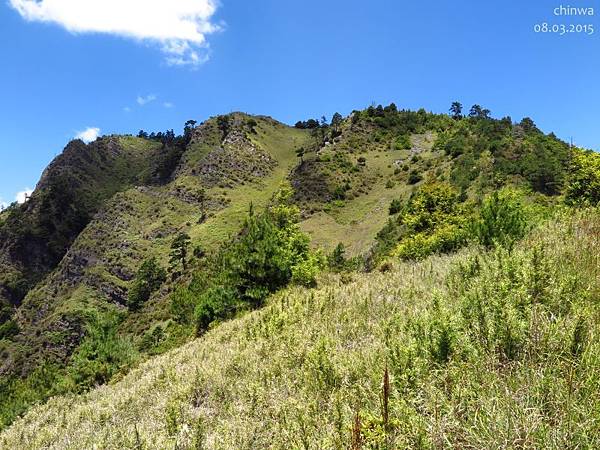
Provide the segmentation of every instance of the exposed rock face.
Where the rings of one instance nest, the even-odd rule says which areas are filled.
[[[245,115],[235,114],[230,117],[229,127],[224,133],[213,120],[203,124],[195,130],[188,150],[183,156],[180,164],[175,173],[175,178],[186,175],[198,177],[205,188],[217,187],[231,187],[237,184],[249,182],[268,175],[277,164],[274,158],[267,152],[252,142],[248,135],[249,131],[245,125]]]
[[[237,129],[228,134],[221,147],[215,149],[199,162],[195,173],[201,178],[204,185],[209,188],[219,185],[230,186],[266,176],[276,165],[276,161],[267,153],[259,148],[249,141],[241,130]]]

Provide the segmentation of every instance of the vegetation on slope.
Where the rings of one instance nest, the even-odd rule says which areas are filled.
[[[52,448],[269,448],[348,448],[353,441],[356,448],[438,448],[443,446],[477,448],[561,448],[572,447],[593,448],[600,445],[598,402],[600,344],[597,339],[598,317],[593,308],[600,294],[598,254],[600,222],[597,209],[577,213],[563,212],[509,251],[501,246],[487,253],[473,248],[451,257],[432,257],[422,262],[394,264],[386,273],[355,274],[352,281],[339,284],[336,277],[329,277],[317,291],[294,287],[273,297],[266,308],[219,326],[198,340],[141,365],[119,381],[78,397],[56,397],[19,420],[0,437],[3,447]]]
[[[177,346],[231,318],[262,305],[269,296],[291,283],[312,286],[326,259],[309,248],[306,232],[313,238],[313,247],[334,250],[327,259],[329,268],[348,283],[354,270],[390,270],[390,258],[415,261],[477,243],[486,249],[505,248],[508,252],[527,231],[550,214],[564,199],[570,205],[596,205],[595,186],[599,177],[598,155],[569,147],[552,135],[543,135],[528,118],[517,124],[508,118],[494,120],[488,111],[475,105],[465,118],[458,104],[453,105],[452,116],[397,110],[394,104],[355,112],[345,119],[336,113],[331,122],[301,121],[294,130],[265,117],[252,117],[237,113],[212,119],[198,126],[189,120],[181,137],[171,131],[118,138],[119,145],[145,156],[150,148],[155,156],[127,173],[139,186],[119,185],[121,190],[102,204],[92,221],[79,234],[56,269],[28,293],[19,309],[0,326],[0,351],[4,360],[1,370],[8,374],[0,385],[1,421],[6,425],[33,404],[60,393],[81,392],[119,376],[148,356]],[[294,190],[290,201],[273,201],[274,195],[289,180]],[[445,324],[441,332],[449,356],[451,337]],[[6,212],[0,218],[6,224]]]
[[[144,355],[161,351],[184,342],[194,335],[194,326],[179,322],[172,312],[169,293],[179,285],[184,285],[203,258],[217,252],[221,244],[239,231],[251,200],[261,211],[282,183],[295,161],[293,146],[301,144],[304,133],[264,119],[248,128],[249,117],[241,114],[232,116],[227,136],[223,135],[216,119],[194,129],[186,128],[184,137],[177,137],[168,132],[146,141],[142,138],[121,138],[142,151],[140,144],[145,142],[160,154],[175,146],[187,145],[186,151],[167,164],[177,176],[156,177],[155,161],[162,164],[160,156],[153,160],[139,174],[140,183],[152,183],[131,188],[112,197],[77,238],[56,270],[26,296],[13,320],[8,321],[0,341],[3,377],[0,387],[1,421],[6,424],[33,404],[59,392],[78,391],[95,384],[100,384]],[[161,272],[172,258],[174,239],[183,233],[191,236],[194,244],[181,267],[169,266],[168,281],[164,282]],[[98,329],[106,328],[124,343],[99,349],[94,337],[106,332]],[[253,160],[266,155],[278,165],[269,164],[267,173],[261,172],[253,177]],[[228,159],[228,165],[215,166],[214,154],[220,159],[223,149],[236,157]],[[156,263],[150,270],[142,270],[153,257]],[[78,359],[86,346],[95,349]]]
[[[31,198],[23,205],[14,204],[3,214],[4,218],[0,224],[0,307],[5,308],[18,305],[31,287],[56,266],[78,234],[82,231],[102,204],[117,192],[139,181],[139,174],[144,171],[153,157],[156,146],[130,138],[125,140],[107,136],[87,146],[80,140],[72,141],[60,156],[47,168]]]

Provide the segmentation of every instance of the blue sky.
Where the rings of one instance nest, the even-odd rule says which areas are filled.
[[[553,11],[561,1],[537,0],[462,0],[457,2],[426,0],[306,0],[302,2],[275,0],[172,0],[149,2],[142,0],[46,0],[37,4],[30,0],[2,0],[0,10],[0,201],[11,202],[19,191],[34,187],[44,167],[81,131],[99,129],[100,134],[135,133],[141,128],[148,130],[181,129],[184,122],[236,110],[269,115],[288,123],[338,112],[345,114],[373,103],[395,103],[400,107],[445,112],[455,99],[467,106],[478,102],[499,117],[509,114],[515,121],[530,115],[542,129],[586,147],[600,149],[600,40],[600,24],[596,17],[554,16]],[[597,33],[558,35],[533,32],[535,23],[594,24]],[[571,0],[568,5],[600,8],[599,2]]]

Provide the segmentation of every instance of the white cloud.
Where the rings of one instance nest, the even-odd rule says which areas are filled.
[[[0,197],[0,211],[1,211],[7,208],[10,205],[7,202],[3,201],[2,197],[1,199]]]
[[[139,105],[142,106],[143,106],[156,100],[157,98],[157,96],[153,94],[150,94],[146,96],[138,96],[136,100]]]
[[[15,198],[16,199],[14,200],[20,204],[26,203],[25,202],[31,195],[33,191],[33,190],[29,188],[25,188],[24,190],[17,193]]]
[[[10,4],[28,21],[48,22],[58,24],[73,33],[106,33],[158,44],[166,56],[167,63],[171,65],[198,65],[208,59],[208,44],[205,37],[220,30],[220,26],[211,21],[218,7],[218,0],[9,0]]]
[[[123,108],[123,111],[127,113],[131,112],[131,108],[127,106]]]
[[[88,128],[84,130],[77,133],[75,137],[76,139],[80,139],[86,143],[89,143],[95,141],[98,137],[100,133],[100,129],[96,127],[88,127]]]
[[[163,105],[165,108],[170,109],[174,107],[174,104],[171,102],[164,102]]]

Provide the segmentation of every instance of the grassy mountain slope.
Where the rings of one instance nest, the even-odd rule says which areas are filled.
[[[0,316],[0,428],[32,406],[54,395],[82,391],[107,382],[149,357],[181,345],[226,319],[262,305],[264,293],[274,292],[294,279],[290,267],[305,239],[290,228],[258,220],[250,234],[248,216],[273,206],[274,196],[284,186],[292,186],[291,205],[285,205],[291,218],[296,205],[301,211],[299,227],[312,238],[312,247],[329,252],[342,242],[352,262],[334,252],[328,259],[332,271],[387,267],[386,259],[419,259],[433,253],[450,253],[477,239],[470,225],[478,220],[484,197],[496,190],[504,190],[498,204],[511,214],[514,193],[535,217],[543,217],[555,204],[595,199],[592,186],[597,180],[594,158],[537,129],[531,120],[491,119],[487,113],[456,119],[423,111],[399,111],[394,105],[356,111],[346,119],[338,117],[330,124],[289,127],[267,117],[238,113],[212,118],[196,127],[187,124],[182,137],[172,133],[104,138],[88,146],[75,141],[45,173],[31,200],[0,215],[0,261],[8,261],[0,277],[6,292],[20,285],[20,300]],[[18,233],[20,222],[32,224],[30,236],[51,237],[61,245],[37,245],[38,254],[52,263],[25,268],[11,252],[18,242],[30,242]],[[318,251],[296,268],[308,285],[315,270],[324,269]],[[272,242],[282,243],[282,236],[296,240],[285,254],[273,253]],[[183,258],[177,256],[176,242],[182,236],[192,242]],[[132,292],[153,285],[141,299],[131,302]],[[491,233],[504,233],[502,225]]]
[[[396,264],[385,273],[355,274],[350,281],[328,276],[317,290],[292,288],[273,297],[266,308],[222,325],[197,340],[139,366],[121,380],[78,397],[58,397],[34,409],[0,436],[2,448],[184,448],[347,448],[358,439],[364,448],[402,448],[536,448],[597,447],[600,443],[597,391],[600,383],[597,303],[600,293],[598,256],[600,221],[596,209],[577,213],[563,213],[530,235],[511,253],[501,249],[485,253],[474,247],[454,256],[432,257],[422,262]],[[389,387],[384,389],[386,368],[389,372]]]

